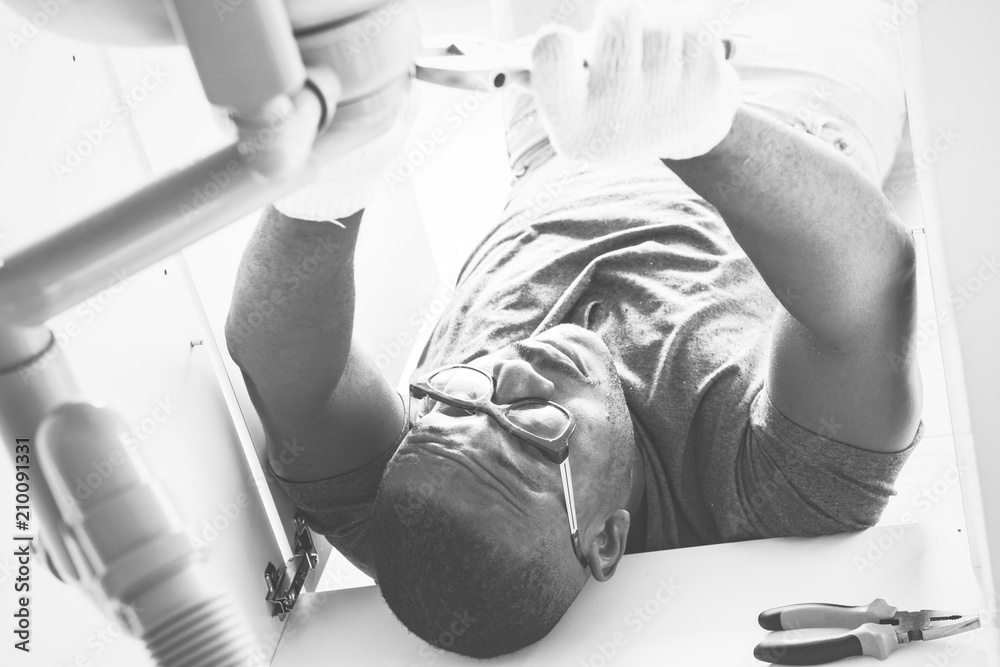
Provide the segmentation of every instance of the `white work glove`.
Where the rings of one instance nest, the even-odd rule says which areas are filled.
[[[725,57],[725,45],[704,27],[705,13],[691,2],[610,0],[600,7],[591,29],[592,47],[584,50],[582,35],[564,27],[549,25],[540,30],[532,52],[531,85],[553,147],[563,156],[606,163],[626,162],[657,158],[684,159],[707,153],[728,135],[739,101],[739,77]]]
[[[323,163],[317,169],[317,177],[309,183],[275,201],[272,205],[285,216],[301,220],[334,222],[338,219],[345,218],[368,206],[382,186],[384,171],[397,156],[404,145],[413,125],[418,105],[416,86],[412,86],[407,101],[403,104],[390,127],[380,135],[356,148]]]

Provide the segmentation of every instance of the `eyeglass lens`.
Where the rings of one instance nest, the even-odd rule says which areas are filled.
[[[453,368],[441,371],[435,374],[429,381],[430,386],[439,392],[445,395],[466,400],[487,400],[492,397],[493,387],[491,379],[485,374],[465,368]]]
[[[523,403],[510,408],[506,413],[508,419],[521,428],[535,435],[548,440],[553,440],[559,437],[565,431],[569,421],[567,415],[551,404],[539,402]]]
[[[518,404],[509,408],[505,413],[509,420],[521,428],[541,438],[550,440],[558,438],[567,428],[569,421],[568,416],[561,410],[552,404],[541,401],[531,401]],[[493,388],[491,379],[486,374],[465,368],[452,368],[436,373],[429,381],[430,386],[445,395],[466,400],[489,400],[492,396]]]

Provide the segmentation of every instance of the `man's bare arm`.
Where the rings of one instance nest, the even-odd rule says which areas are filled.
[[[719,210],[734,236],[782,304],[825,345],[842,349],[895,326],[898,316],[895,306],[908,292],[913,265],[912,239],[880,191],[863,173],[831,147],[760,112],[741,107],[728,137],[704,157],[665,163],[689,185]]]
[[[250,395],[268,433],[270,458],[277,473],[288,480],[303,481],[322,479],[354,470],[375,459],[394,443],[402,427],[403,410],[398,396],[368,357],[352,341],[355,293],[353,260],[362,212],[342,220],[340,224],[289,219],[269,206],[264,213],[242,257],[226,328],[226,339],[231,356],[242,369]]]
[[[877,186],[835,149],[762,113],[741,106],[728,136],[707,155],[683,161],[663,161],[684,181],[718,209],[736,239],[787,311],[776,325],[769,389],[776,407],[801,426],[849,444],[879,451],[902,450],[913,437],[920,411],[920,382],[910,344],[915,318],[915,255],[912,239]]]

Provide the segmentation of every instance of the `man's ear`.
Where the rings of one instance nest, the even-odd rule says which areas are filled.
[[[604,528],[586,547],[585,556],[594,579],[601,582],[606,581],[612,577],[621,558],[625,552],[630,522],[630,515],[625,509],[617,509],[605,521]]]

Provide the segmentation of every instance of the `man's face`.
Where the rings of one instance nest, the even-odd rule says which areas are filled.
[[[433,401],[431,409],[419,419],[399,447],[390,465],[392,483],[404,483],[419,495],[440,494],[435,500],[457,512],[474,514],[478,524],[514,539],[537,543],[539,529],[562,542],[556,542],[572,561],[574,557],[558,465],[545,460],[536,449],[503,429],[488,416]],[[562,325],[468,363],[493,375],[496,389],[491,401],[500,406],[529,398],[542,399],[561,404],[573,414],[578,427],[570,439],[570,460],[578,518],[582,533],[590,517],[625,495],[622,466],[632,465],[633,427],[609,349],[597,335],[575,325]]]

